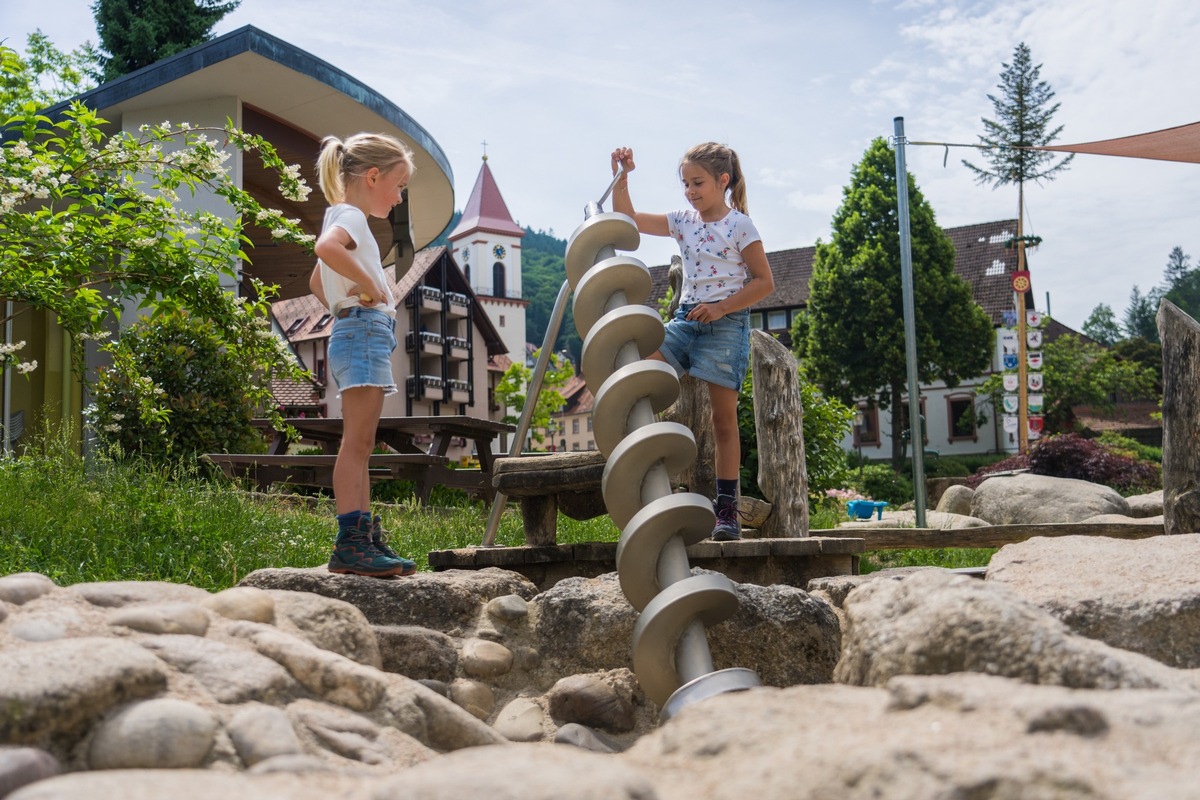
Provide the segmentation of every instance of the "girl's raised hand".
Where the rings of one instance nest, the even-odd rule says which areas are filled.
[[[612,152],[611,159],[612,172],[616,175],[618,165],[621,165],[626,173],[631,172],[635,167],[632,149],[627,147],[619,147]]]

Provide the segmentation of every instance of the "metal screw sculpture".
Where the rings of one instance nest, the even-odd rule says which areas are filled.
[[[574,320],[583,340],[582,373],[595,398],[593,417],[596,446],[607,457],[601,490],[609,514],[622,533],[617,548],[617,568],[621,589],[639,614],[632,641],[634,671],[647,696],[657,704],[664,722],[686,705],[722,693],[760,686],[756,672],[742,667],[715,671],[705,629],[734,615],[738,598],[729,579],[719,574],[692,575],[685,547],[709,537],[716,521],[709,498],[696,493],[671,493],[670,476],[692,464],[698,451],[692,432],[682,424],[657,420],[657,415],[675,402],[680,390],[677,374],[663,362],[645,359],[661,347],[665,335],[659,314],[644,305],[652,290],[648,268],[636,258],[616,255],[616,250],[635,250],[641,240],[634,221],[624,214],[602,211],[600,202],[587,205],[584,223],[570,236],[565,259],[567,280],[574,292]]]

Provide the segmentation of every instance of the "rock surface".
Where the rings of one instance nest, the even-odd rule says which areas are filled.
[[[1193,769],[1200,760],[1200,672],[1196,669],[1200,534],[1129,541],[1080,537],[1038,538],[999,550],[984,580],[940,569],[912,568],[813,580],[807,590],[735,584],[740,611],[708,632],[715,667],[754,668],[768,686],[697,702],[662,727],[631,670],[629,644],[637,614],[623,598],[615,575],[568,580],[541,594],[525,578],[500,570],[423,574],[396,581],[330,575],[323,570],[266,570],[217,595],[172,584],[130,582],[59,587],[42,575],[0,577],[0,742],[0,795],[17,800],[199,798],[577,798],[659,800],[770,798],[1195,798]]]
[[[977,487],[972,498],[971,515],[994,525],[1056,523],[1072,523],[1103,514],[1130,515],[1129,503],[1115,491],[1105,486],[1080,480],[1025,473],[990,476]]]
[[[1200,556],[1200,533],[1128,541],[1101,537],[1038,538],[1004,547],[991,559],[986,580],[1006,587],[1025,600],[1049,612],[1077,634],[1144,655],[1171,666],[1186,669],[1200,668],[1200,585],[1196,578]]]

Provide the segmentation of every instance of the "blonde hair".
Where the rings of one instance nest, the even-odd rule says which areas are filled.
[[[372,168],[387,172],[401,165],[407,167],[410,177],[416,171],[411,149],[395,137],[386,134],[358,133],[343,141],[335,136],[326,136],[322,141],[317,163],[318,183],[328,203],[333,204],[344,202],[347,178],[362,177]]]
[[[730,179],[727,189],[730,193],[730,201],[732,206],[743,214],[748,214],[748,208],[744,176],[741,170],[739,159],[735,151],[727,146],[713,142],[708,142],[692,146],[680,160],[680,167],[686,164],[692,164],[702,168],[718,181],[722,174],[728,174]]]

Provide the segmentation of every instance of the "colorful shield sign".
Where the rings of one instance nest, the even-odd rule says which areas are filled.
[[[1019,397],[1016,395],[1003,395],[1003,408],[1006,413],[1011,414],[1017,413],[1019,409]]]
[[[1027,409],[1030,414],[1040,414],[1043,412],[1044,402],[1044,395],[1039,393],[1037,394],[1031,394],[1027,395]]]
[[[1019,375],[1011,373],[1008,373],[1003,375],[1002,381],[1004,390],[1011,393],[1019,390]]]
[[[1007,414],[1003,416],[1003,430],[1008,433],[1017,433],[1019,422],[1019,417],[1014,414]]]
[[[1041,351],[1031,351],[1027,353],[1028,361],[1028,365],[1031,369],[1040,370],[1043,364],[1043,357]]]
[[[1040,435],[1044,428],[1044,417],[1040,416],[1030,416],[1028,419],[1028,425],[1031,433],[1035,433]]]
[[[1042,332],[1038,330],[1029,330],[1027,333],[1027,345],[1031,348],[1039,348],[1042,344]]]
[[[1042,314],[1035,310],[1028,310],[1026,313],[1026,321],[1028,326],[1036,328],[1041,327],[1044,318]]]
[[[1002,324],[1006,327],[1016,327],[1018,320],[1016,311],[1012,309],[1002,310]]]
[[[1002,355],[1002,362],[1004,370],[1014,370],[1018,368],[1018,355],[1015,353],[1006,353]]]
[[[1043,385],[1043,376],[1041,372],[1028,373],[1028,389],[1031,391],[1038,392],[1042,391]]]

